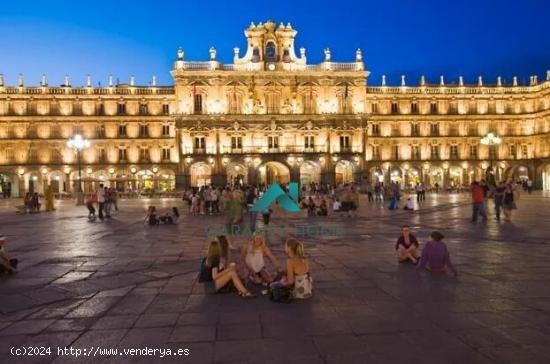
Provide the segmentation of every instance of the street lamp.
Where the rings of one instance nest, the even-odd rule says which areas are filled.
[[[83,205],[84,203],[83,192],[82,188],[81,175],[81,151],[86,148],[90,147],[90,141],[84,138],[79,134],[77,134],[67,141],[67,146],[73,149],[77,152],[78,168],[78,177],[79,181],[78,184],[79,187],[77,193],[77,205]]]
[[[491,132],[486,135],[485,137],[481,138],[481,144],[489,146],[489,156],[490,168],[486,172],[487,182],[492,185],[496,185],[495,180],[495,175],[493,167],[493,161],[495,154],[495,147],[501,144],[502,140],[499,136]],[[491,175],[489,175],[489,170],[491,171]]]

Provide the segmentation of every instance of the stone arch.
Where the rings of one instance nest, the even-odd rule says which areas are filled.
[[[196,162],[191,165],[190,169],[191,187],[199,187],[211,184],[212,178],[212,167],[208,164],[204,162]]]
[[[0,197],[19,197],[19,177],[14,173],[8,170],[0,170]]]
[[[335,179],[336,185],[343,183],[349,183],[354,182],[354,174],[355,166],[353,162],[348,160],[341,160],[336,163],[335,168]]]
[[[380,166],[374,166],[376,167],[371,167],[369,170],[369,174],[372,185],[378,182],[383,183],[384,181],[385,176],[384,169]]]
[[[64,174],[62,171],[58,170],[54,170],[50,172],[49,171],[48,178],[49,185],[51,185],[54,193],[58,193],[59,194],[65,191],[66,186],[64,186],[65,181],[64,180]]]
[[[321,167],[319,163],[314,161],[309,160],[303,162],[300,166],[300,185],[305,185],[313,182],[316,183],[321,183]]]
[[[528,165],[522,164],[516,164],[518,165],[513,165],[508,168],[505,172],[505,180],[514,182],[518,181],[529,180],[527,179],[533,180],[533,174],[531,170]]]
[[[290,171],[289,167],[284,164],[280,162],[274,161],[268,161],[261,165],[258,169],[258,181],[262,184],[269,185],[276,182],[282,184],[286,184],[290,182]]]
[[[248,183],[248,169],[244,163],[236,162],[231,162],[226,166],[227,183],[230,185],[244,185]]]

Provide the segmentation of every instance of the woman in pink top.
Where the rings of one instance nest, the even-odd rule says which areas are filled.
[[[450,258],[450,254],[446,245],[443,241],[444,235],[437,231],[433,231],[430,236],[431,240],[427,242],[422,252],[419,264],[417,266],[417,271],[423,268],[433,272],[446,272],[447,268],[451,270],[455,276],[458,274]]]

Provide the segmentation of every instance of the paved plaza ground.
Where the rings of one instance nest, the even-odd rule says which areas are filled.
[[[312,218],[275,215],[272,222],[292,227],[296,224],[338,225],[344,235],[303,238],[310,261],[315,290],[313,299],[287,304],[272,303],[265,296],[245,301],[234,294],[213,294],[212,289],[197,282],[197,271],[208,240],[205,235],[206,225],[224,223],[221,217],[183,215],[178,225],[150,227],[141,223],[148,203],[168,207],[176,204],[185,210],[181,201],[121,200],[120,212],[107,222],[88,222],[85,207],[75,207],[71,201],[62,201],[55,212],[26,215],[15,214],[14,201],[0,200],[0,233],[7,235],[7,249],[21,261],[19,272],[14,276],[0,275],[0,363],[7,363],[134,363],[497,363],[550,363],[550,196],[539,193],[522,194],[513,223],[496,222],[492,214],[492,203],[488,223],[471,224],[468,195],[431,194],[418,212],[390,211],[362,200],[359,218]],[[431,231],[437,229],[444,233],[460,277],[416,275],[413,265],[396,263],[394,245],[401,225],[407,223],[423,244]],[[58,356],[57,347],[93,350],[100,348],[189,348],[189,356],[166,358],[122,355],[108,356]],[[51,356],[12,356],[11,348],[51,347]],[[269,242],[277,256],[283,260],[282,244],[279,238]]]

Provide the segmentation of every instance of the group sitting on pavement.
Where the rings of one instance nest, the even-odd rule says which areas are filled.
[[[249,289],[249,285],[261,285],[263,295],[270,294],[270,299],[276,302],[288,302],[292,299],[304,299],[312,296],[313,288],[309,267],[303,244],[292,238],[288,239],[283,246],[287,257],[286,262],[286,270],[282,269],[278,261],[267,246],[262,236],[257,234],[252,237],[251,242],[243,246],[239,264],[230,260],[230,246],[225,236],[220,236],[209,243],[206,255],[201,262],[201,266],[199,274],[199,282],[213,282],[216,293],[222,293],[236,291],[241,297],[246,298],[257,297]],[[265,266],[264,256],[268,257],[277,272],[276,276],[270,273]]]

